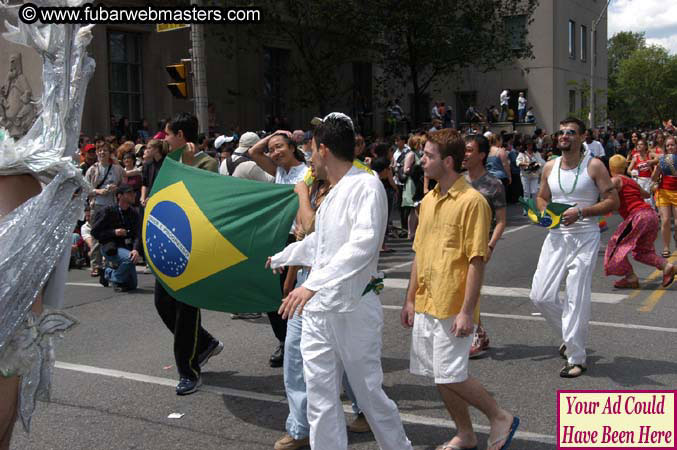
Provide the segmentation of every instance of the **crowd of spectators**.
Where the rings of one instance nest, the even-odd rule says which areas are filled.
[[[119,186],[133,191],[133,200],[130,205],[141,217],[155,178],[169,149],[165,140],[165,122],[158,123],[158,132],[151,134],[146,120],[133,131],[126,120],[119,120],[112,135],[81,136],[77,162],[94,189],[87,207],[87,216],[94,222],[94,216],[105,208],[117,205]],[[357,134],[355,158],[372,169],[382,181],[389,200],[390,219],[386,238],[413,238],[416,230],[418,204],[434,183],[424,176],[420,163],[427,132],[454,126],[451,109],[441,100],[432,109],[432,125],[407,132],[395,123],[389,125],[387,131],[394,133],[388,138],[373,138]],[[532,135],[502,132],[494,135],[479,123],[470,123],[467,129],[461,130],[464,135],[484,135],[491,147],[485,161],[487,171],[504,183],[507,203],[516,203],[520,197],[535,197],[540,181],[540,169],[546,161],[559,155],[556,135],[537,128]],[[676,133],[674,129],[616,131],[612,129],[587,129],[584,149],[607,164],[610,157],[619,153],[628,159],[628,173],[649,181],[658,156],[665,152],[665,138]],[[199,135],[195,145],[218,162],[221,175],[233,175],[260,181],[272,181],[272,177],[249,154],[249,150],[269,133],[262,131],[243,132],[237,127],[227,134]],[[103,270],[103,260],[99,243],[91,236],[90,221],[80,222],[73,244],[73,260],[76,265],[90,264],[92,276],[99,276]],[[297,130],[289,133],[289,139],[304,158],[304,164],[310,157],[311,130]],[[391,114],[402,120],[401,109],[396,99],[390,105]],[[383,252],[393,252],[384,242]],[[127,140],[127,133],[134,136],[134,140]],[[646,161],[653,161],[649,170]]]

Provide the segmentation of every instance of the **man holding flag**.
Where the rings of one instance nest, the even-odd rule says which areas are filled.
[[[187,395],[196,391],[200,385],[201,366],[205,364],[210,357],[219,354],[225,345],[216,339],[201,326],[201,318],[200,309],[189,304],[179,301],[170,295],[156,277],[155,288],[155,306],[162,320],[174,336],[174,353],[180,380],[176,388],[177,395]],[[187,113],[179,113],[174,119],[168,122],[164,130],[166,134],[165,139],[168,143],[172,152],[181,151],[180,161],[184,164],[201,169],[213,172],[218,172],[218,162],[203,152],[195,152],[196,146],[187,144],[197,141],[198,122],[196,117]]]
[[[569,117],[560,122],[557,145],[563,155],[547,162],[543,169],[539,191],[536,201],[537,211],[546,211],[552,203],[573,205],[558,215],[551,214],[562,226],[551,227],[542,247],[536,271],[533,278],[530,298],[563,341],[558,353],[567,361],[559,373],[562,378],[575,378],[586,372],[586,345],[591,308],[591,283],[600,244],[600,233],[596,218],[617,209],[619,205],[619,197],[606,168],[600,160],[582,151],[584,124],[578,118]],[[564,299],[560,298],[560,284],[566,279],[566,290]]]
[[[276,270],[284,266],[313,266],[307,280],[284,299],[279,311],[284,318],[303,312],[301,345],[307,389],[311,447],[324,450],[348,448],[344,414],[339,398],[341,381],[344,370],[357,397],[365,400],[360,404],[381,449],[412,449],[411,445],[405,434],[395,403],[387,397],[382,388],[383,374],[381,362],[383,316],[378,294],[380,281],[377,272],[377,262],[387,220],[387,202],[384,188],[377,178],[353,166],[355,133],[351,118],[341,113],[331,113],[317,124],[312,142],[312,159],[318,178],[326,179],[333,187],[317,211],[315,231],[303,240],[289,245],[281,252],[268,259],[266,265]]]

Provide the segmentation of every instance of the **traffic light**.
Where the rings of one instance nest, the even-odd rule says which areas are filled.
[[[187,71],[186,67],[182,62],[181,64],[177,64],[166,66],[167,71],[173,80],[175,82],[168,83],[167,86],[170,91],[174,97],[186,99],[187,97],[187,81],[186,83]]]

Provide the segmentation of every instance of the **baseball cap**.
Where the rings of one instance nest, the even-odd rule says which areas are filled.
[[[235,153],[244,153],[250,148],[254,146],[260,139],[256,133],[252,132],[245,132],[240,138],[239,142],[239,146],[236,148]]]
[[[134,190],[131,185],[123,184],[118,187],[116,192],[117,194],[121,194],[129,192],[134,192]]]
[[[138,156],[146,146],[145,144],[136,144],[135,147],[135,154]]]
[[[86,144],[83,149],[83,153],[87,153],[91,151],[95,151],[96,150],[96,146],[93,144]]]
[[[233,141],[234,137],[232,136],[220,135],[215,139],[214,144],[215,149],[220,149],[220,148],[224,143],[228,143]]]

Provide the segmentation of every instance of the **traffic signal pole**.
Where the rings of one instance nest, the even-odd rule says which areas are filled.
[[[208,116],[208,99],[204,49],[204,32],[202,24],[191,24],[191,51],[193,79],[193,91],[194,111],[199,123],[199,133],[208,134],[209,123]],[[201,0],[191,0],[191,5],[200,6]]]

